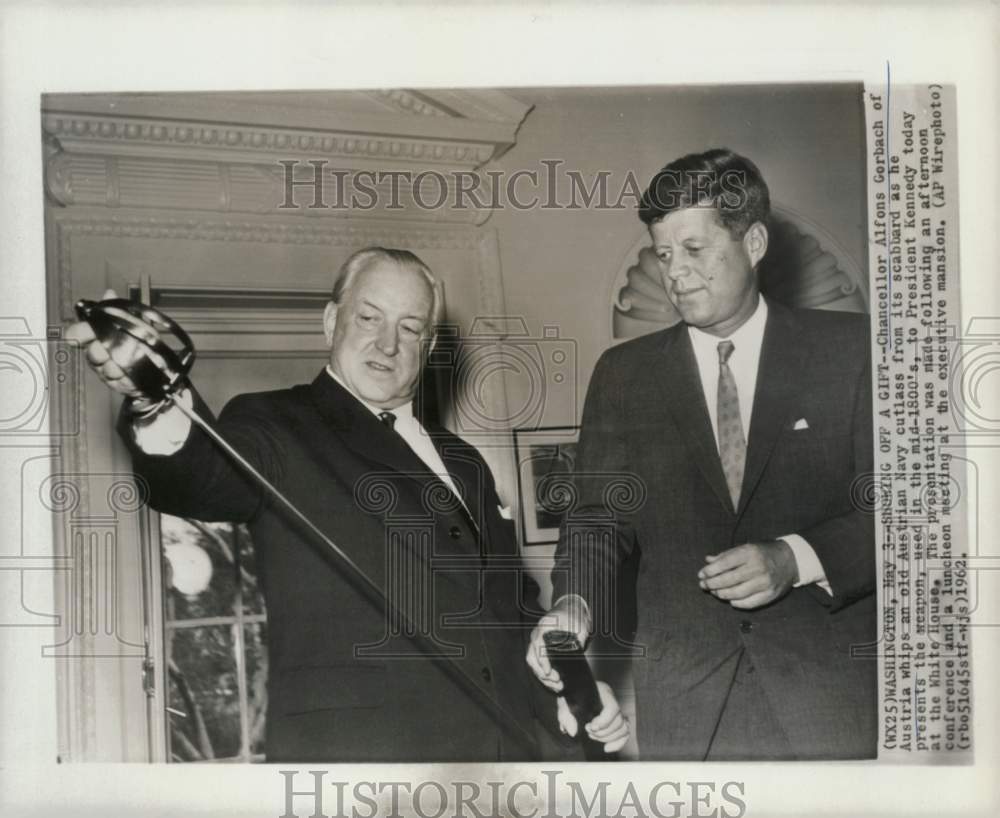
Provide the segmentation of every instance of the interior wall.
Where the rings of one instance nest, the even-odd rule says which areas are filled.
[[[578,170],[588,186],[599,172],[608,171],[609,198],[613,203],[631,171],[643,190],[655,172],[675,157],[713,147],[728,147],[751,158],[761,169],[775,203],[825,227],[864,271],[866,267],[866,242],[863,111],[860,85],[839,84],[827,86],[660,88],[516,89],[509,93],[534,107],[520,128],[514,148],[484,168],[510,175],[522,169],[539,173],[537,190],[524,178],[517,188],[518,199],[528,200],[533,192],[546,199],[544,160],[559,160],[555,201],[570,202],[572,189],[564,173]],[[625,196],[621,208],[505,208],[494,212],[489,223],[498,230],[507,311],[525,318],[533,336],[549,325],[575,344],[578,366],[575,383],[546,383],[545,426],[576,424],[592,369],[601,352],[610,344],[610,287],[629,250],[646,230],[636,216],[635,198]],[[508,400],[513,406],[523,399],[524,379],[508,378]]]

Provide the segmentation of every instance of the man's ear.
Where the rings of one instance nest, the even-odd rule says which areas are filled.
[[[431,354],[435,349],[438,338],[437,328],[435,327],[432,331],[430,339],[425,342],[424,356],[423,359],[425,363],[429,358]]]
[[[768,244],[768,230],[762,222],[756,222],[748,228],[743,238],[743,246],[751,262],[751,266],[755,268],[764,256],[766,252]]]
[[[326,305],[323,316],[323,324],[327,347],[332,345],[338,310],[338,305],[331,301]]]

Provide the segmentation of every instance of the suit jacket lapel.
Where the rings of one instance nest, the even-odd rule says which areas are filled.
[[[321,414],[347,446],[367,458],[375,461],[407,478],[414,480],[421,486],[422,503],[426,512],[431,512],[434,503],[428,499],[428,485],[437,484],[434,488],[451,496],[451,491],[427,466],[400,436],[390,431],[363,405],[323,370],[311,385],[313,400]],[[482,476],[476,470],[477,465],[467,454],[463,454],[461,445],[448,443],[452,436],[442,430],[428,430],[445,465],[462,492],[466,506],[458,506],[472,533],[471,547],[476,554],[480,553],[480,543],[484,534],[480,533]],[[464,581],[458,573],[443,571],[434,576],[462,585]],[[451,540],[447,539],[435,545],[435,552],[453,548]],[[468,554],[469,545],[462,545],[459,550]]]
[[[663,389],[663,401],[672,414],[684,440],[702,473],[725,508],[732,513],[732,503],[720,460],[692,345],[685,325],[681,323],[668,330],[664,350],[665,363],[659,367]]]
[[[465,445],[454,441],[450,434],[441,429],[428,428],[431,439],[460,494],[465,505],[463,511],[474,532],[478,534],[485,528],[482,491],[485,485],[484,476],[479,471],[482,467],[482,461],[470,454]]]
[[[742,514],[750,500],[776,444],[778,437],[792,410],[797,387],[802,381],[802,373],[808,357],[808,351],[800,337],[800,329],[793,313],[781,305],[769,300],[768,305],[769,312],[764,334],[758,371],[747,449],[747,455],[738,513]]]
[[[413,479],[422,480],[431,475],[421,474],[428,471],[425,465],[400,437],[392,433],[363,405],[323,370],[312,383],[311,394],[315,404],[324,418],[333,428],[347,446],[365,457]]]
[[[441,491],[450,492],[449,488],[436,476],[400,436],[387,430],[374,415],[345,389],[324,371],[314,381],[311,388],[314,402],[325,419],[329,422],[346,445],[365,457],[375,461],[400,474],[421,484],[436,483]],[[442,459],[450,474],[456,476],[466,507],[460,509],[475,534],[479,532],[477,521],[481,519],[477,488],[481,481],[472,464],[453,447],[445,445]],[[440,433],[431,432],[431,438],[441,455],[442,450]]]
[[[494,540],[491,536],[491,525],[500,520],[499,511],[493,511],[487,504],[488,476],[481,471],[488,467],[485,462],[471,446],[444,429],[432,427],[428,429],[442,460],[459,489],[465,503],[465,516],[475,536],[473,542],[485,570],[479,575],[480,605],[489,607],[498,617],[498,621],[505,621],[510,615],[510,585],[504,581],[504,576],[511,568],[489,568],[491,558],[516,556],[518,552],[515,538]],[[477,621],[479,613],[475,612],[464,621],[470,622]]]

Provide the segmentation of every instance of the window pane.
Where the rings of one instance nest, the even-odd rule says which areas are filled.
[[[194,761],[236,757],[240,750],[240,718],[237,671],[231,627],[227,626],[209,626],[167,630],[169,693],[169,717],[171,761]]]
[[[256,574],[252,540],[245,527],[221,523],[205,523],[161,515],[165,591],[165,640],[168,675],[167,714],[171,761],[258,760],[262,757],[267,705],[267,674],[265,609]]]
[[[265,613],[265,606],[257,575],[254,547],[250,536],[245,526],[241,525],[233,529],[233,537],[238,545],[241,574],[241,587],[243,598],[243,610],[246,615]]]
[[[245,629],[245,643],[247,686],[249,744],[251,754],[263,754],[267,705],[267,690],[266,686],[268,674],[267,647],[267,623],[248,625]]]
[[[165,584],[168,590],[167,621],[233,615],[237,588],[231,526],[227,524],[194,523],[167,515],[161,515],[161,536],[165,560]]]

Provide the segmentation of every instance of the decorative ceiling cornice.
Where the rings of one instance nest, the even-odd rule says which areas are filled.
[[[385,167],[386,163],[419,167],[438,166],[471,169],[489,160],[501,145],[470,141],[345,132],[268,128],[245,125],[213,125],[191,121],[128,118],[103,115],[60,113],[44,115],[42,122],[44,131],[56,140],[64,152],[204,161],[220,161],[256,164],[273,163],[279,159],[327,159],[349,167]]]
[[[80,296],[73,289],[73,245],[76,238],[106,238],[192,241],[196,242],[247,243],[338,247],[354,249],[375,245],[404,247],[419,251],[450,251],[471,252],[477,260],[470,270],[478,279],[478,310],[484,331],[503,339],[508,333],[490,317],[504,314],[504,297],[498,262],[497,232],[468,225],[435,225],[401,221],[389,223],[364,219],[275,221],[259,217],[230,218],[197,216],[181,217],[160,211],[150,211],[141,215],[116,213],[103,208],[58,209],[53,213],[54,255],[49,263],[58,289],[59,319],[73,321],[75,299]]]
[[[426,190],[432,202],[437,194],[435,183],[447,193],[442,201],[453,202],[457,175],[473,172],[511,146],[530,107],[500,91],[420,91],[387,89],[374,91],[54,95],[43,96],[42,123],[46,147],[46,192],[61,206],[97,206],[122,209],[151,208],[336,218],[352,215],[346,206],[297,207],[316,200],[301,179],[313,179],[313,163],[323,168],[325,190],[319,200],[356,203],[355,183],[363,184],[362,204],[376,192],[378,202],[393,203],[391,208],[360,208],[366,217],[423,221],[482,224],[490,212],[470,199],[467,207],[424,207],[413,195],[421,173],[436,174]],[[286,205],[287,166],[295,168],[294,209]]]
[[[403,89],[377,89],[367,93],[372,97],[378,99],[394,109],[407,113],[412,113],[424,116],[449,116],[449,112],[433,104],[419,94]]]
[[[439,92],[446,102],[436,103],[434,93],[391,89],[365,92],[331,92],[195,94],[45,95],[42,107],[42,127],[64,152],[72,152],[251,163],[273,163],[276,158],[325,159],[350,168],[410,168],[445,167],[460,170],[474,169],[509,148],[530,107],[498,91]]]
[[[336,178],[327,167],[320,191],[307,187],[292,192],[293,209],[287,206],[286,169],[275,160],[262,164],[236,163],[136,156],[52,151],[46,160],[45,184],[48,196],[61,206],[94,206],[118,209],[155,208],[188,211],[296,216],[323,219],[359,216],[375,220],[398,220],[402,215],[415,221],[482,224],[491,212],[464,197],[457,207],[456,178],[446,171],[437,173],[427,193],[415,190],[419,176],[374,178],[370,171],[362,189],[353,175],[339,170]],[[312,178],[313,168],[301,161],[293,174],[296,179]],[[318,199],[323,206],[312,206]],[[434,206],[440,197],[442,205]]]

